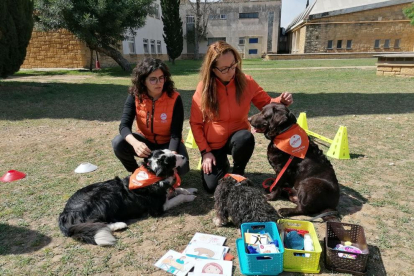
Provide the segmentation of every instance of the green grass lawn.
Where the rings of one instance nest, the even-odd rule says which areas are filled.
[[[78,189],[92,183],[127,174],[112,152],[111,141],[117,133],[120,118],[131,76],[118,68],[106,68],[99,71],[44,71],[24,70],[5,80],[0,80],[0,176],[12,169],[26,172],[27,178],[14,182],[0,184],[0,275],[166,275],[152,265],[169,249],[182,251],[196,231],[226,236],[232,254],[236,256],[233,275],[240,275],[235,244],[238,233],[234,227],[217,228],[212,224],[214,199],[203,191],[197,166],[199,158],[198,149],[189,149],[191,170],[183,179],[183,187],[195,187],[200,190],[197,199],[158,218],[147,217],[130,225],[128,230],[116,234],[119,243],[113,248],[100,248],[82,244],[62,236],[58,228],[57,219],[68,198]],[[384,275],[384,269],[391,275],[410,275],[414,268],[413,250],[410,244],[414,227],[413,180],[414,155],[411,150],[414,146],[413,132],[414,120],[414,78],[386,77],[376,76],[375,59],[266,61],[258,60],[243,60],[244,71],[249,74],[273,97],[286,90],[294,94],[294,103],[290,108],[295,115],[306,112],[309,129],[332,140],[341,124],[347,127],[351,160],[331,159],[341,186],[340,212],[344,222],[360,224],[364,227],[370,253],[367,275]],[[181,93],[185,108],[183,139],[187,138],[192,94],[198,82],[198,71],[201,61],[179,61],[175,65],[169,64],[177,89]],[[247,168],[247,176],[259,185],[266,178],[274,175],[266,157],[266,149],[268,142],[263,136],[256,134],[256,146],[254,154]],[[90,162],[98,166],[98,170],[88,174],[75,174],[74,170],[81,162]],[[320,242],[325,237],[325,223],[315,223]],[[285,201],[271,202],[277,208],[293,204]],[[321,275],[331,275],[332,271],[327,270],[321,259]],[[321,149],[326,152],[330,146],[324,142],[319,142]],[[286,272],[280,275],[303,275]],[[253,106],[251,114],[258,112]]]

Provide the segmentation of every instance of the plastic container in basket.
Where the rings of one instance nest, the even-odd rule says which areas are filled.
[[[366,271],[366,266],[369,255],[368,245],[367,245],[363,227],[359,225],[335,222],[327,222],[325,245],[326,252],[325,261],[326,268],[341,272],[350,273],[356,275],[365,275]],[[361,250],[363,253],[360,254],[356,253],[350,253],[356,257],[355,259],[343,258],[341,253],[349,253],[344,251],[334,250],[335,245],[349,241]]]
[[[284,248],[279,236],[279,233],[275,222],[253,222],[249,223],[243,223],[241,226],[242,239],[237,239],[236,243],[240,265],[241,273],[245,275],[277,275],[283,271],[283,258]],[[246,245],[244,241],[244,233],[258,233],[260,232],[263,231],[269,234],[273,240],[277,241],[279,246],[279,253],[253,254],[247,253]]]
[[[314,251],[310,251],[290,249],[285,247],[284,258],[283,270],[291,272],[314,273],[319,273],[320,269],[319,263],[322,250],[314,227],[312,223],[306,221],[292,220],[282,219],[278,221],[279,232],[280,231],[280,236],[284,235],[284,230],[287,229],[305,230],[309,232],[314,246]]]

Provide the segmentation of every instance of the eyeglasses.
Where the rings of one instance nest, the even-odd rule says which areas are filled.
[[[220,71],[220,73],[224,74],[228,73],[230,69],[233,70],[235,70],[236,66],[237,68],[238,62],[236,62],[229,67],[223,68],[225,69],[220,69],[216,67],[213,68],[218,69],[216,70]]]
[[[149,80],[150,84],[154,85],[158,83],[158,82],[160,83],[164,83],[165,81],[165,76],[160,76],[159,78],[155,77],[153,77],[149,78]]]

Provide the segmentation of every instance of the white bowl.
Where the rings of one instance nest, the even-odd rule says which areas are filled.
[[[91,172],[97,169],[98,168],[97,166],[90,163],[81,163],[75,170],[74,172],[77,173],[86,173]]]

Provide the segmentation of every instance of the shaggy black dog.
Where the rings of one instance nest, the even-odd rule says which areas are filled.
[[[253,183],[248,179],[239,182],[230,176],[226,176],[220,180],[214,194],[216,214],[216,217],[212,220],[216,226],[224,226],[231,220],[236,227],[240,228],[241,223],[250,222],[263,222],[272,221],[276,222],[280,218],[278,215],[276,210],[267,202],[265,197],[260,189],[254,187]]]
[[[181,188],[173,189],[172,188],[176,181],[174,174],[174,170],[185,163],[185,157],[181,155],[177,155],[168,150],[154,150],[148,158],[144,159],[143,165],[146,169],[162,179],[151,185],[142,188],[130,190],[129,185],[130,175],[122,180],[117,177],[114,179],[103,182],[92,184],[77,191],[68,201],[63,211],[59,217],[59,227],[64,235],[88,243],[102,246],[115,244],[116,241],[111,232],[128,227],[125,222],[129,220],[138,218],[148,214],[151,216],[160,216],[167,210],[172,208],[184,202],[189,202],[194,200],[197,189],[190,189],[186,190]]]
[[[273,200],[282,195],[289,198],[289,200],[297,204],[296,208],[281,208],[278,213],[284,217],[299,215],[309,215],[335,211],[339,201],[340,192],[338,182],[333,168],[330,162],[323,153],[313,141],[309,139],[309,147],[304,159],[295,157],[288,167],[275,187],[267,196],[268,200]],[[268,161],[278,175],[288,160],[290,155],[275,147],[273,140],[280,134],[286,131],[296,123],[296,118],[283,104],[271,103],[263,108],[261,112],[249,118],[251,125],[260,133],[264,133],[265,137],[271,141],[267,150]],[[324,220],[334,219],[334,217],[325,217]]]

